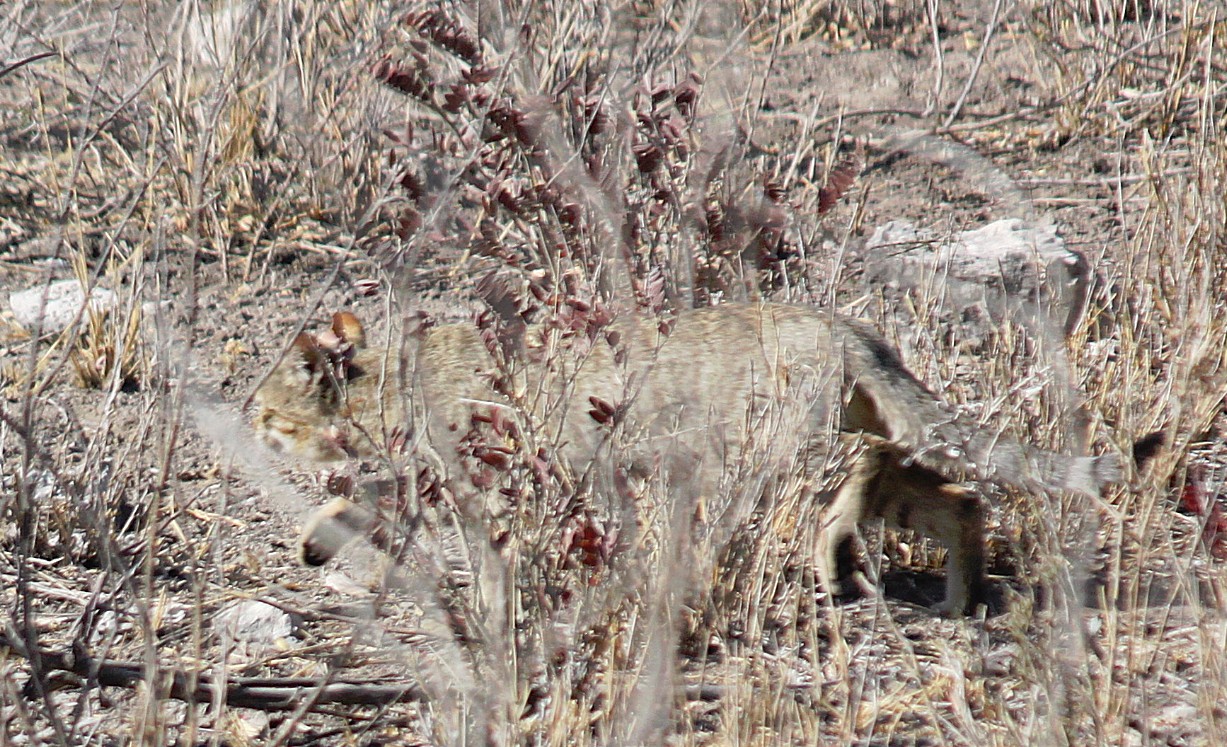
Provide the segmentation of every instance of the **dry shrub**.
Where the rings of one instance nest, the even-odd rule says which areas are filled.
[[[719,112],[720,103],[704,103],[704,81],[698,74],[667,71],[621,33],[597,44],[605,10],[566,5],[552,14],[541,8],[525,9],[521,18],[528,39],[502,51],[495,45],[512,19],[494,19],[495,29],[479,40],[461,17],[441,8],[411,13],[399,21],[395,48],[373,66],[374,76],[412,100],[413,124],[391,132],[393,176],[403,190],[403,205],[389,217],[398,237],[375,248],[376,257],[392,265],[445,266],[470,277],[490,268],[520,276],[538,303],[556,308],[571,294],[581,302],[645,308],[656,312],[729,299],[755,298],[787,285],[788,259],[798,254],[788,188],[772,173],[773,163],[748,156],[738,112]],[[548,38],[557,58],[539,58],[536,45]],[[818,212],[829,210],[834,198],[828,193]]]
[[[126,323],[121,324],[114,320],[119,315],[88,308],[87,313],[88,321],[80,335],[70,358],[78,385],[85,388],[99,389],[108,387],[112,381],[116,381],[119,389],[134,390],[139,387],[147,367],[140,339],[140,322],[141,316],[139,312],[128,315]]]
[[[700,510],[664,490],[666,474],[600,489],[551,461],[552,435],[529,428],[514,433],[492,413],[472,422],[471,461],[489,474],[492,504],[474,516],[447,505],[429,471],[395,451],[360,475],[383,477],[394,565],[385,593],[350,605],[308,598],[321,581],[290,569],[285,517],[311,486],[277,487],[273,465],[250,456],[241,479],[182,424],[182,400],[218,419],[217,444],[244,453],[247,428],[199,391],[218,387],[239,401],[230,370],[200,385],[219,359],[205,319],[268,355],[279,304],[365,302],[363,282],[405,293],[386,302],[389,319],[425,291],[454,300],[479,295],[497,307],[482,321],[498,351],[509,318],[542,323],[556,347],[578,346],[613,313],[659,314],[720,301],[771,298],[865,301],[841,250],[861,211],[834,230],[823,221],[848,194],[869,205],[891,164],[824,130],[842,125],[838,111],[803,119],[783,146],[766,140],[760,88],[777,52],[808,43],[824,50],[900,47],[928,67],[947,12],[947,3],[481,3],[388,4],[303,2],[290,4],[14,4],[0,20],[4,60],[25,60],[52,42],[63,51],[5,75],[3,216],[39,233],[80,237],[70,248],[88,268],[113,268],[136,298],[174,307],[156,349],[135,342],[136,313],[95,319],[80,351],[10,348],[38,365],[38,384],[11,386],[0,417],[0,570],[13,629],[48,646],[136,662],[151,681],[179,666],[207,681],[235,673],[391,676],[428,692],[425,703],[293,714],[226,732],[283,744],[298,740],[421,743],[1222,743],[1222,574],[1211,530],[1222,487],[1223,230],[1219,23],[1193,4],[1028,3],[1002,17],[1002,33],[1032,51],[1035,100],[1005,113],[968,105],[958,122],[924,124],[990,154],[1046,163],[1068,151],[1108,214],[1089,253],[1108,298],[1068,345],[1071,383],[1086,392],[1093,436],[1127,449],[1130,436],[1164,428],[1172,445],[1135,484],[1092,507],[1068,497],[1004,496],[992,536],[1002,614],[953,623],[876,594],[849,606],[831,604],[816,586],[808,557],[820,519],[804,469],[769,480],[747,464]],[[0,666],[0,721],[12,740],[206,742],[249,709],[176,705],[157,686],[130,693],[7,658]],[[965,356],[920,300],[908,323],[878,316],[924,378],[1030,440],[1057,446],[1070,437],[1041,391],[1051,379],[1022,330],[1002,329],[987,349]],[[235,594],[263,595],[302,615],[307,645],[230,668],[209,621],[218,604]],[[870,581],[941,563],[926,543],[866,533]],[[136,394],[56,389],[75,364],[97,384],[140,381]],[[5,245],[4,269],[69,258]],[[591,403],[618,440],[617,403]],[[1192,495],[1203,509],[1177,514],[1173,498]],[[1086,167],[1080,145],[1111,162]],[[492,295],[479,284],[492,275],[506,291]]]

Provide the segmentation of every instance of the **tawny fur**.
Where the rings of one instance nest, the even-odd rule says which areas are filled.
[[[717,490],[722,466],[751,458],[766,469],[796,463],[798,453],[832,439],[836,430],[859,435],[862,451],[828,506],[818,556],[821,579],[832,589],[841,574],[838,557],[858,522],[875,517],[920,531],[950,548],[945,611],[957,614],[979,598],[983,583],[983,508],[976,493],[955,483],[965,476],[1015,486],[1098,494],[1104,484],[1121,479],[1115,458],[1066,456],[1008,439],[959,417],[905,368],[898,355],[867,323],[811,307],[776,304],[734,304],[680,313],[664,334],[658,319],[618,319],[590,337],[566,338],[530,331],[514,345],[487,344],[476,325],[445,325],[404,336],[400,351],[366,348],[364,331],[351,314],[337,315],[331,336],[300,339],[256,395],[258,430],[268,443],[287,451],[322,461],[404,447],[427,459],[461,501],[481,501],[470,466],[461,457],[461,442],[475,412],[499,411],[534,426],[578,474],[611,460],[611,424],[589,412],[603,407],[616,413],[621,428],[617,457],[631,472],[659,470],[663,458],[678,500],[693,500]],[[322,563],[335,551],[335,541],[315,537],[338,522],[360,530],[370,526],[359,510],[341,502],[327,508],[311,522],[306,539],[309,558]],[[497,362],[509,349],[511,361]]]

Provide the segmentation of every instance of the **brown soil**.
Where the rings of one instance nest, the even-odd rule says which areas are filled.
[[[318,467],[285,462],[254,441],[248,397],[300,328],[319,328],[333,309],[351,309],[382,332],[419,307],[440,319],[468,319],[481,307],[472,287],[493,261],[449,222],[481,197],[463,193],[435,229],[444,240],[396,237],[406,193],[382,188],[400,152],[388,133],[447,129],[374,78],[372,63],[406,44],[388,29],[405,8],[303,1],[293,17],[271,11],[251,22],[299,30],[290,42],[256,41],[249,58],[286,62],[307,51],[312,84],[279,77],[276,65],[230,67],[226,83],[180,40],[191,24],[173,4],[17,3],[0,32],[0,67],[54,50],[0,76],[0,299],[57,278],[84,277],[117,291],[121,303],[93,337],[94,351],[113,350],[136,313],[140,332],[129,377],[102,364],[98,386],[82,387],[73,363],[78,334],[33,339],[8,314],[0,319],[0,593],[10,654],[0,662],[0,743],[424,744],[476,739],[502,743],[1215,744],[1227,737],[1219,512],[1223,457],[1224,251],[1219,100],[1226,62],[1206,18],[1161,13],[1143,1],[1097,17],[1098,2],[1007,4],[981,60],[989,3],[941,3],[936,32],[922,2],[885,3],[868,17],[862,4],[791,3],[777,26],[763,17],[736,46],[729,31],[746,20],[746,3],[708,4],[694,38],[637,85],[677,84],[698,71],[704,91],[690,136],[697,151],[726,134],[741,141],[726,189],[781,183],[790,282],[767,284],[766,295],[804,302],[848,302],[886,324],[931,386],[992,403],[1011,428],[1059,443],[1067,433],[1009,401],[1035,371],[1018,350],[956,366],[958,342],[911,310],[879,309],[858,273],[857,249],[874,227],[901,217],[945,233],[1016,215],[1057,222],[1069,246],[1086,254],[1108,290],[1103,312],[1117,322],[1101,340],[1076,335],[1069,354],[1096,417],[1095,448],[1117,449],[1162,426],[1169,445],[1137,482],[1089,508],[1071,497],[995,495],[993,603],[982,618],[944,621],[923,607],[941,594],[939,553],[913,538],[886,537],[885,593],[835,606],[815,587],[804,547],[782,534],[730,550],[713,583],[666,611],[642,601],[609,602],[602,621],[550,641],[548,626],[508,631],[502,654],[464,640],[481,622],[441,615],[447,595],[409,563],[390,584],[375,553],[359,548],[325,570],[303,568],[296,556],[297,526],[330,495]],[[180,702],[164,686],[108,687],[18,654],[33,641],[48,651],[137,664],[148,678],[173,669],[206,677],[333,677],[421,686],[426,701],[374,707],[325,706],[303,714]],[[290,613],[294,633],[278,643],[228,646],[214,618],[233,602],[254,597]],[[661,4],[637,3],[610,13],[625,59],[641,61]],[[863,168],[829,213],[816,214],[829,166],[858,152]],[[605,105],[615,114],[634,109],[633,97],[611,85]],[[1179,496],[1207,502],[1200,515],[1177,512]],[[891,140],[913,129],[927,134],[899,151]],[[453,164],[442,159],[421,172],[443,179]],[[878,533],[869,532],[868,557],[881,558]]]

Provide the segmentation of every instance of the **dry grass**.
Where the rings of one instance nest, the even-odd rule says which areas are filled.
[[[69,276],[115,288],[121,302],[67,343],[24,339],[5,318],[0,419],[0,574],[8,655],[0,663],[0,744],[462,744],[1223,744],[1227,739],[1222,494],[1224,359],[1227,347],[1222,23],[1210,4],[1090,1],[1001,3],[996,19],[979,3],[777,3],[503,3],[79,3],[14,0],[0,9],[0,281],[10,291]],[[753,297],[842,305],[877,319],[923,378],[956,402],[987,403],[982,417],[1046,445],[1128,450],[1133,437],[1163,428],[1171,444],[1140,477],[1096,506],[1065,496],[995,495],[993,554],[1001,605],[988,616],[951,622],[882,593],[841,606],[816,587],[810,554],[820,512],[794,481],[766,479],[746,463],[701,511],[647,479],[614,501],[549,462],[549,434],[518,433],[516,449],[486,454],[510,503],[475,520],[433,506],[373,591],[297,568],[290,536],[308,501],[349,485],[288,474],[253,445],[238,410],[285,341],[333,306],[357,308],[391,335],[418,305],[464,317],[490,272],[511,290],[510,301],[570,341],[619,308],[649,313]],[[896,306],[863,283],[854,247],[867,229],[903,214],[946,229],[1025,212],[1061,222],[1101,281],[1086,319],[1068,342],[1007,325],[969,351],[929,297]],[[417,687],[413,703],[313,709],[310,693],[273,717],[221,701],[185,704],[164,675],[174,669],[213,683],[240,676],[382,677]],[[294,637],[254,651],[233,644],[212,623],[219,609],[251,596],[298,615]],[[870,580],[927,579],[941,553],[915,538],[866,533]],[[97,668],[66,673],[28,656],[35,647],[136,663],[147,685],[101,688]],[[883,105],[853,67],[902,54],[909,83]],[[429,477],[383,464],[366,466],[355,482],[399,486],[402,507],[430,494]],[[912,128],[944,154],[927,160],[877,149]],[[1063,418],[1070,392],[1081,392],[1093,417],[1085,432]],[[821,88],[820,66],[848,72],[848,83]],[[480,444],[506,437],[490,422],[475,435]]]

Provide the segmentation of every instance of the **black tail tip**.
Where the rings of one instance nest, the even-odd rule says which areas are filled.
[[[1147,462],[1154,458],[1166,444],[1167,436],[1165,431],[1159,430],[1151,433],[1135,441],[1132,450],[1132,454],[1135,465],[1139,470],[1143,469]]]

